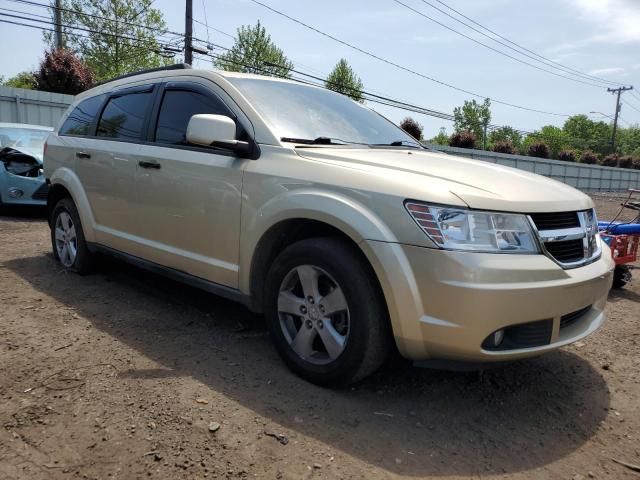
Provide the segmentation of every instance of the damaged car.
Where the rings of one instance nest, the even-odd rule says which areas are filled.
[[[45,206],[48,192],[48,186],[43,175],[43,158],[45,142],[49,134],[54,129],[45,126],[13,123],[0,123],[0,205],[22,205]]]

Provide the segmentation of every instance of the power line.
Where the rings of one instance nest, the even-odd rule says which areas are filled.
[[[181,39],[184,38],[184,34],[166,29],[158,31],[158,29],[147,25],[132,22],[120,19],[113,19],[104,17],[99,15],[91,14],[76,10],[61,7],[60,10],[66,12],[83,16],[89,18],[93,18],[130,26],[146,29],[163,36],[169,34],[179,36]],[[51,8],[50,5],[43,4],[29,0],[8,0],[15,3],[27,5],[35,6],[47,9]],[[98,33],[109,34],[105,32],[100,32]]]
[[[139,38],[122,35],[103,31],[99,31],[82,27],[69,25],[67,24],[61,24],[65,27],[90,33],[108,36],[112,37],[117,38],[125,39],[138,42],[141,41]],[[38,23],[50,24],[50,21],[41,20],[18,15],[4,13],[0,13],[0,17],[1,16],[20,19]],[[159,40],[152,36],[153,41],[157,41]]]
[[[55,33],[55,29],[46,27],[39,25],[33,25],[9,20],[1,19],[0,17],[0,23],[10,24],[18,26],[32,28],[40,30],[47,31]],[[163,55],[163,52],[159,49],[154,49],[147,46],[141,47],[134,45],[129,45],[129,48],[137,49],[139,53],[140,52],[150,52],[155,53],[159,55]],[[89,39],[92,37],[75,33],[73,34],[81,38]],[[69,25],[63,24],[64,27],[71,28],[78,28]],[[104,33],[91,30],[85,30],[91,33]],[[120,38],[124,38],[119,35],[109,34]],[[32,20],[26,19],[29,21],[39,21],[34,19]],[[130,39],[133,37],[124,37]],[[1,13],[0,15],[7,15]],[[51,23],[49,22],[42,22],[45,23]]]
[[[544,63],[550,66],[555,65],[559,68],[583,77],[609,84],[619,85],[619,82],[615,82],[585,73],[573,68],[567,66],[543,56],[513,41],[491,29],[483,25],[450,6],[441,0],[435,0],[435,1],[484,30],[514,46],[539,58],[541,63]],[[420,0],[424,3],[455,20],[503,45],[505,43],[499,42],[490,36],[472,27],[425,0]]]
[[[471,96],[478,98],[488,98],[495,103],[527,111],[548,115],[564,117],[568,117],[572,115],[545,111],[519,105],[515,104],[476,93],[434,78],[402,65],[347,42],[320,30],[264,3],[258,0],[248,0],[296,23],[323,36],[365,55],[404,71],[438,84]]]
[[[433,22],[469,40],[498,54],[504,56],[522,64],[526,65],[541,71],[572,81],[599,88],[603,88],[602,86],[589,81],[581,80],[558,73],[533,64],[509,54],[480,41],[445,24],[431,17],[399,0],[391,0],[394,2],[404,7],[420,16]]]
[[[639,113],[640,113],[640,109],[637,108],[633,105],[627,101],[623,99],[622,98],[622,103],[623,103]]]
[[[434,117],[451,121],[456,120],[453,115],[406,102],[363,90],[359,90],[350,88],[355,93],[359,93],[368,101],[401,109]],[[298,78],[294,79],[311,85],[327,88],[326,83],[331,83],[328,79],[300,71],[296,69],[288,69],[292,72],[314,80],[323,82],[319,84]],[[240,62],[213,54],[207,54],[209,57],[240,66],[257,70],[270,75],[275,75],[281,78],[288,78],[283,75],[278,75],[255,66],[256,65],[249,66]],[[492,130],[502,128],[502,126],[491,124],[487,127]],[[513,129],[524,135],[532,133],[528,131]],[[263,65],[281,67],[280,65],[262,62]],[[230,50],[225,47],[214,44],[215,46],[224,50]]]

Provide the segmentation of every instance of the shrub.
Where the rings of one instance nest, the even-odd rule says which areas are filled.
[[[609,154],[602,159],[601,165],[611,167],[616,167],[618,164],[618,158],[619,158],[617,154]]]
[[[626,155],[628,156],[624,156],[620,157],[619,162],[619,167],[622,168],[626,168],[628,169],[633,168],[633,157]]]
[[[72,51],[63,49],[55,49],[51,51],[46,52],[38,70],[35,74],[38,90],[42,90],[51,92],[74,95],[82,92],[92,87],[95,83],[95,77],[91,71]]]
[[[423,134],[423,126],[415,120],[409,117],[407,117],[400,123],[400,127],[406,132],[417,140],[422,140]]]
[[[542,142],[534,142],[529,146],[528,151],[528,155],[533,157],[544,158],[549,158],[549,148],[546,143]]]
[[[580,158],[580,163],[587,164],[597,164],[598,162],[598,157],[593,151],[587,150],[582,153],[582,154]]]
[[[515,148],[512,142],[507,140],[505,141],[498,141],[494,143],[492,150],[495,152],[500,153],[511,154],[515,154]]]
[[[634,157],[632,163],[632,168],[638,170],[640,170],[640,157]]]
[[[574,162],[577,160],[576,156],[576,152],[572,150],[561,150],[558,154],[558,160],[569,162]]]
[[[450,137],[449,141],[449,145],[453,147],[472,149],[475,147],[476,137],[474,133],[469,131],[460,131],[455,133]]]

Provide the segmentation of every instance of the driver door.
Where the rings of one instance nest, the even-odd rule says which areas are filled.
[[[138,220],[132,229],[140,246],[139,256],[152,261],[228,287],[237,288],[239,247],[241,194],[243,169],[247,161],[228,151],[213,148],[192,146],[186,143],[186,130],[190,118],[197,114],[214,114],[228,116],[235,119],[235,115],[213,91],[197,82],[167,82],[158,95],[148,134],[149,143],[142,148],[137,165],[136,182],[137,199],[135,216]]]

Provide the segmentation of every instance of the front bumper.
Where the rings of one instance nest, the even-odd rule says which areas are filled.
[[[3,204],[10,205],[21,205],[46,206],[48,190],[48,186],[43,175],[34,178],[21,176],[12,174],[6,171],[0,162],[0,200]]]
[[[605,245],[601,258],[595,262],[579,268],[564,270],[544,255],[517,255],[457,252],[366,240],[362,246],[370,258],[381,282],[389,310],[396,342],[401,353],[408,358],[416,360],[438,358],[479,362],[509,360],[536,355],[576,341],[587,336],[599,328],[605,320],[604,309],[612,281],[614,264]],[[548,343],[521,348],[515,346],[498,351],[482,346],[489,335],[500,329],[544,320],[549,327]],[[585,309],[573,323],[561,321],[561,317]]]

